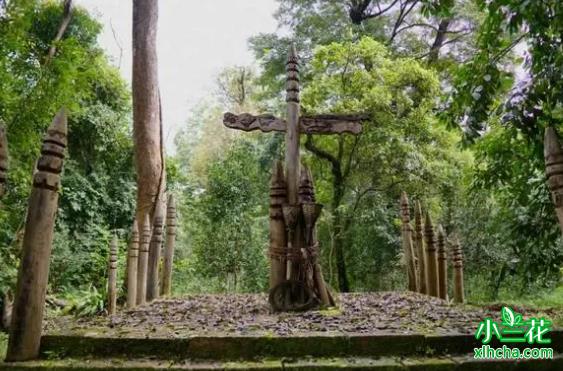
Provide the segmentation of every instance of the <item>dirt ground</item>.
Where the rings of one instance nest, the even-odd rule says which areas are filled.
[[[270,313],[266,294],[197,295],[180,298],[162,299],[131,311],[122,310],[115,317],[102,316],[78,319],[70,316],[53,317],[45,321],[45,334],[76,334],[92,336],[135,337],[164,337],[168,338],[213,335],[237,335],[286,336],[290,335],[372,334],[382,333],[403,334],[419,333],[426,334],[472,334],[481,320],[488,316],[500,320],[500,307],[479,308],[451,304],[439,299],[408,292],[341,294],[338,298],[338,308],[300,313]],[[522,308],[513,308],[525,316],[533,315],[533,311]]]

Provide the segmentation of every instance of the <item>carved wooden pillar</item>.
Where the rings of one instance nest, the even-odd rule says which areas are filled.
[[[127,271],[127,306],[130,310],[136,306],[137,290],[138,262],[139,264],[139,235],[138,224],[136,219],[133,224],[132,230],[131,237],[128,248]]]
[[[444,231],[442,225],[438,225],[438,236],[437,240],[438,250],[438,272],[439,294],[440,299],[448,300],[447,264],[446,243],[446,239]]]
[[[151,239],[151,226],[149,216],[148,214],[145,214],[143,222],[141,226],[141,237],[139,247],[138,272],[137,277],[137,284],[136,301],[137,305],[145,304],[146,300],[147,284],[148,258],[150,241]]]
[[[13,310],[11,328],[6,361],[22,361],[37,358],[39,351],[43,317],[55,220],[58,206],[58,191],[60,187],[60,176],[63,168],[64,152],[67,145],[67,121],[65,109],[61,109],[57,114],[47,132],[41,150],[41,155],[37,163],[37,170],[34,175],[32,192],[29,200],[17,286]]]
[[[312,272],[308,272],[307,267],[304,267],[305,275],[305,282],[312,281],[312,287],[319,298],[323,306],[330,306],[335,304],[333,299],[325,283],[319,259],[320,250],[317,238],[316,229],[315,225],[322,209],[322,205],[316,203],[312,174],[309,168],[303,165],[301,169],[299,189],[299,201],[302,205],[303,209],[304,223],[304,237],[306,249],[308,256],[311,260],[312,264]]]
[[[287,194],[286,185],[282,162],[276,161],[273,167],[270,188],[269,226],[270,242],[269,250],[270,258],[270,277],[269,284],[270,290],[286,280],[286,262],[287,236],[286,229],[283,217],[282,207],[287,201]]]
[[[167,296],[171,295],[172,272],[173,266],[173,261],[175,246],[177,217],[176,212],[176,204],[173,196],[171,193],[168,198],[167,206],[166,229],[166,241],[163,262],[162,287],[161,294]]]
[[[410,218],[409,201],[406,192],[402,192],[401,197],[401,216],[402,224],[401,229],[403,250],[404,252],[408,283],[408,289],[414,292],[418,292],[417,275],[413,248],[412,233],[412,228],[410,224]]]
[[[550,190],[562,233],[563,233],[563,153],[556,130],[552,126],[545,129],[544,144],[544,153],[546,168],[547,183]]]
[[[452,243],[452,248],[453,256],[452,256],[454,271],[454,302],[459,303],[464,303],[464,285],[463,262],[463,254],[461,246],[456,236]]]
[[[0,197],[4,196],[7,178],[8,164],[8,148],[7,141],[6,132],[4,127],[0,126]]]
[[[151,301],[159,297],[159,275],[160,253],[162,247],[163,237],[163,215],[164,211],[161,203],[159,202],[156,209],[154,219],[153,229],[149,247],[147,282],[146,300]]]
[[[438,287],[437,264],[436,238],[431,218],[428,212],[426,214],[425,230],[426,254],[426,284],[427,294],[433,296],[438,297]]]
[[[108,315],[115,315],[116,311],[117,295],[117,250],[118,244],[117,237],[118,236],[114,235],[110,244],[110,249],[108,269]]]
[[[415,222],[414,243],[417,261],[418,277],[418,289],[420,293],[425,294],[427,293],[426,280],[426,269],[424,247],[423,233],[422,212],[420,202],[416,200],[415,207]]]

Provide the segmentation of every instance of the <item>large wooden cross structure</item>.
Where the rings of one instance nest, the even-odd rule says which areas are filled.
[[[340,115],[328,114],[308,116],[300,116],[299,95],[299,64],[295,47],[291,45],[286,66],[286,91],[287,113],[286,120],[269,115],[261,115],[224,113],[223,123],[226,127],[246,131],[285,132],[286,140],[285,163],[285,179],[283,173],[283,168],[279,162],[274,167],[272,178],[270,206],[270,303],[275,311],[300,310],[310,309],[320,304],[327,306],[334,305],[333,297],[327,288],[317,258],[319,249],[315,231],[315,224],[321,212],[322,205],[315,203],[314,192],[310,171],[305,167],[300,167],[300,134],[358,134],[362,131],[361,121],[366,119],[364,115]]]

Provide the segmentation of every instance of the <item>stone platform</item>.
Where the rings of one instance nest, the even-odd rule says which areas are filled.
[[[348,294],[339,296],[339,308],[303,313],[270,314],[265,295],[201,295],[175,299],[159,300],[131,311],[122,311],[117,316],[82,319],[59,317],[47,319],[41,345],[43,360],[16,364],[0,363],[0,370],[170,370],[261,369],[328,370],[341,368],[385,370],[526,370],[563,370],[563,330],[554,330],[550,335],[555,353],[555,360],[513,361],[479,361],[473,359],[473,348],[482,346],[473,336],[479,322],[488,316],[498,319],[501,308],[478,308],[467,306],[454,306],[441,300],[411,293],[374,293],[370,294]],[[515,308],[526,317],[538,314],[526,308]]]

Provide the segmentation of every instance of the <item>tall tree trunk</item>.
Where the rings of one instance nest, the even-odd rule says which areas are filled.
[[[337,273],[339,289],[342,292],[349,292],[350,290],[346,267],[344,252],[344,235],[345,231],[344,224],[344,219],[339,207],[341,203],[344,193],[344,185],[342,176],[336,176],[339,172],[333,171],[334,178],[333,179],[333,199],[332,203],[333,217],[333,231],[334,235],[333,242],[333,246],[335,253]]]
[[[347,228],[344,224],[345,220],[339,207],[344,196],[345,188],[345,179],[349,169],[342,170],[343,147],[344,143],[342,139],[339,143],[339,148],[338,155],[334,156],[328,152],[316,146],[311,135],[308,135],[305,144],[306,149],[318,157],[329,162],[331,166],[331,170],[333,177],[333,193],[331,206],[333,214],[333,223],[332,227],[333,233],[332,248],[335,253],[338,283],[340,292],[348,292],[350,289],[347,275],[344,251],[344,234]]]
[[[162,193],[164,171],[161,122],[161,111],[158,84],[156,41],[158,14],[158,2],[153,0],[133,0],[133,74],[132,79],[135,162],[137,177],[137,220],[143,221],[146,214],[150,214],[151,220],[154,213],[156,201]]]

